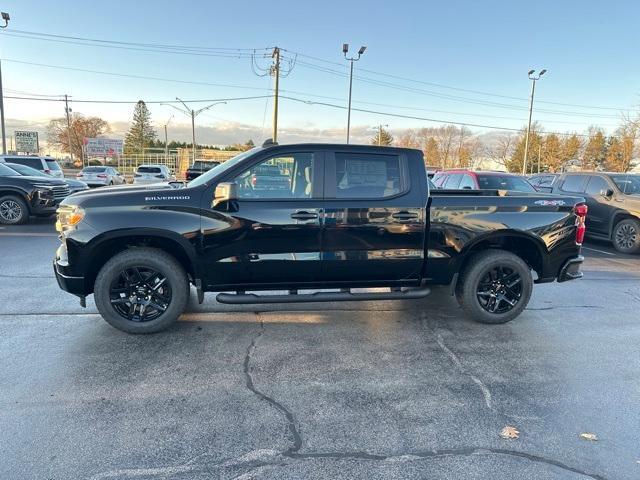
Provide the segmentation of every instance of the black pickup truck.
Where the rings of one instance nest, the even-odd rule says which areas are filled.
[[[158,185],[109,188],[73,195],[59,206],[57,226],[62,241],[53,263],[59,287],[82,298],[92,293],[101,315],[114,327],[130,333],[152,333],[170,326],[184,310],[192,283],[201,303],[205,291],[217,292],[218,302],[239,304],[411,299],[426,297],[431,284],[448,285],[468,315],[483,323],[505,323],[521,313],[530,299],[533,283],[580,279],[581,244],[585,229],[586,207],[582,198],[495,190],[450,191],[429,189],[422,152],[411,149],[368,146],[316,144],[279,145],[267,142],[216,167],[183,186]],[[254,189],[249,180],[267,165],[287,178],[287,188]],[[264,295],[249,292],[270,291],[287,292]],[[379,286],[375,291],[353,290]]]

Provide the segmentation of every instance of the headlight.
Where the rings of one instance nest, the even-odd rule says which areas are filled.
[[[85,214],[84,210],[80,207],[76,205],[62,205],[57,209],[57,213],[56,230],[59,232],[66,230],[78,224],[83,219]]]
[[[35,186],[39,197],[42,198],[46,198],[48,199],[53,197],[53,188],[47,185],[37,184],[33,186]]]

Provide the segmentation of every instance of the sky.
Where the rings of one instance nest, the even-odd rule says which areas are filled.
[[[503,128],[520,129],[527,121],[530,84],[526,74],[531,68],[549,70],[537,84],[533,117],[548,131],[585,131],[589,125],[601,125],[607,132],[614,130],[623,113],[637,112],[640,99],[639,25],[640,1],[459,1],[455,2],[409,1],[280,1],[264,2],[128,1],[92,2],[72,0],[61,2],[24,0],[0,2],[0,8],[12,16],[8,28],[0,31],[0,46],[8,135],[15,129],[44,129],[50,118],[64,116],[64,104],[59,102],[10,99],[17,96],[57,99],[68,93],[74,112],[102,117],[113,124],[113,137],[123,134],[132,115],[133,103],[85,103],[80,100],[138,101],[210,100],[229,99],[197,116],[197,137],[200,142],[225,144],[252,138],[256,143],[271,136],[273,102],[271,98],[230,99],[271,96],[273,79],[264,75],[274,45],[283,49],[283,70],[289,73],[279,81],[283,97],[280,102],[279,135],[285,141],[339,141],[345,138],[349,67],[342,54],[342,44],[348,42],[352,54],[363,44],[368,48],[354,68],[352,127],[356,140],[366,141],[377,125],[387,125],[394,133],[406,128],[434,127],[449,122],[468,123],[476,134]],[[169,139],[190,140],[190,118],[170,106],[148,103],[160,137],[169,118]],[[34,33],[123,42],[118,45],[52,37],[34,38]],[[207,106],[209,102],[188,104],[195,109]],[[151,47],[129,45],[143,42]]]

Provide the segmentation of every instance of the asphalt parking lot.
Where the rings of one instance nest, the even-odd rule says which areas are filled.
[[[28,226],[0,227],[0,479],[135,479],[398,478],[453,479],[640,479],[640,256],[622,256],[603,243],[587,243],[584,280],[536,286],[528,311],[507,325],[486,326],[463,319],[456,303],[440,289],[423,301],[346,303],[330,305],[229,307],[217,304],[210,294],[202,306],[195,301],[174,329],[154,336],[131,336],[113,329],[98,316],[90,297],[87,309],[58,289],[50,266],[58,240],[49,219]],[[513,426],[521,433],[516,440],[498,436],[504,426]],[[581,438],[583,432],[597,435],[596,441]]]

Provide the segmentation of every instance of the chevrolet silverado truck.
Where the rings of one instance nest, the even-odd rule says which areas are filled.
[[[205,292],[217,292],[218,303],[247,304],[419,299],[428,295],[431,285],[448,285],[465,312],[476,321],[491,324],[507,322],[520,314],[529,301],[534,283],[580,279],[581,245],[585,232],[586,206],[582,197],[490,190],[430,190],[421,150],[357,145],[306,144],[280,145],[266,141],[264,145],[242,153],[183,185],[170,184],[111,188],[76,194],[61,202],[56,225],[62,239],[53,263],[60,288],[80,297],[83,306],[87,295],[93,294],[99,312],[110,325],[129,333],[147,333],[160,331],[171,325],[185,309],[192,284],[201,303]],[[286,177],[286,188],[255,189],[251,179],[268,167]]]

